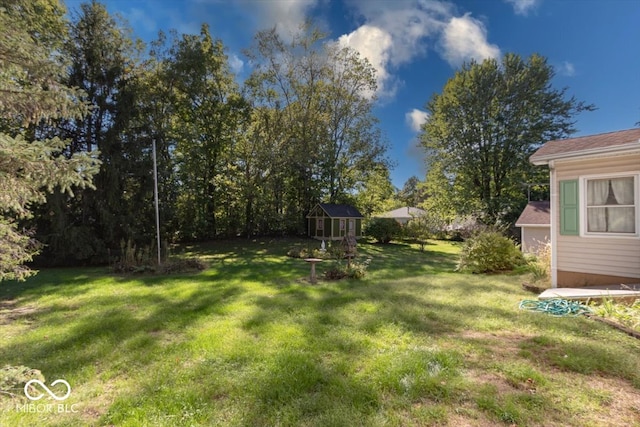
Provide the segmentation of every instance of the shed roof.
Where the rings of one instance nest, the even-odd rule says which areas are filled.
[[[640,150],[640,128],[631,129],[593,135],[549,141],[542,146],[530,157],[530,161],[537,165],[545,164],[549,161],[555,159],[575,157],[587,155],[611,153],[629,150]]]
[[[551,222],[550,213],[550,201],[532,201],[534,202],[529,202],[522,212],[515,225],[519,227],[530,225],[538,225],[536,226],[545,225],[550,226]]]
[[[417,216],[421,216],[427,212],[423,210],[415,207],[402,207],[400,208],[377,215],[379,217],[386,218],[407,219],[411,219]]]
[[[322,208],[326,213],[329,217],[336,218],[363,218],[363,215],[354,207],[350,205],[346,204],[335,204],[321,203],[317,205]]]

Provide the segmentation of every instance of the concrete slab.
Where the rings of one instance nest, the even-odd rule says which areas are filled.
[[[555,298],[572,299],[584,299],[607,298],[627,298],[631,299],[636,298],[640,299],[640,284],[633,284],[629,285],[621,284],[623,285],[599,286],[575,288],[555,288],[547,289],[537,297],[542,300]]]

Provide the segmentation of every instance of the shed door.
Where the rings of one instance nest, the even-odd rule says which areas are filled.
[[[348,234],[351,236],[355,236],[355,219],[349,219],[349,225]]]

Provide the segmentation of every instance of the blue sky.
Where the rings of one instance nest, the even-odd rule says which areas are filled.
[[[544,55],[557,72],[552,84],[557,88],[568,87],[567,95],[595,105],[599,110],[584,113],[576,118],[577,136],[632,128],[640,119],[640,2],[636,0],[471,0],[450,2],[433,0],[136,0],[103,0],[110,13],[118,13],[128,20],[136,36],[146,41],[154,40],[159,30],[175,29],[182,33],[198,33],[202,22],[208,23],[213,36],[221,39],[227,48],[231,66],[242,79],[251,72],[242,50],[250,46],[255,31],[276,26],[284,36],[309,17],[334,39],[353,47],[370,60],[378,72],[379,96],[375,111],[390,148],[389,155],[396,165],[392,172],[392,181],[399,189],[412,174],[423,180],[425,172],[420,149],[416,145],[419,126],[426,114],[424,107],[432,94],[441,92],[444,85],[462,63],[471,59],[499,58],[509,51],[526,57],[533,53]],[[81,1],[66,0],[68,9],[77,8]]]

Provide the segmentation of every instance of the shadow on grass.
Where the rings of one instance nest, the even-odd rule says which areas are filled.
[[[458,260],[457,254],[443,251],[437,245],[424,251],[420,251],[417,247],[405,243],[395,244],[376,244],[364,243],[358,245],[359,257],[360,259],[369,257],[372,258],[370,269],[372,276],[376,278],[387,278],[398,277],[400,270],[402,277],[414,275],[454,271]]]
[[[86,304],[82,301],[68,300],[67,295],[81,294],[83,291],[65,292],[65,289],[89,286],[66,282],[58,288],[58,294],[66,297],[30,314],[29,323],[34,327],[43,327],[44,333],[35,332],[0,344],[1,352],[0,364],[21,364],[38,368],[50,376],[71,377],[84,368],[105,365],[117,365],[128,371],[142,367],[152,359],[164,357],[166,348],[185,339],[182,331],[203,316],[222,315],[224,308],[245,291],[240,286],[234,285],[198,283],[200,286],[186,294],[181,293],[138,291],[143,287],[156,282],[159,278],[145,278],[130,283],[110,286],[113,295],[89,295]],[[34,296],[26,298],[27,302],[38,299]],[[52,291],[45,285],[46,292]]]
[[[550,365],[565,371],[569,371],[587,375],[597,374],[601,376],[627,378],[636,389],[640,389],[640,366],[635,356],[628,353],[603,346],[598,342],[593,342],[586,340],[568,342],[561,337],[550,335],[540,335],[524,340],[520,344],[521,354],[525,357],[534,361],[539,364]]]
[[[559,321],[532,320],[533,316],[515,316],[516,307],[495,302],[483,303],[479,296],[490,292],[506,300],[513,291],[505,280],[456,274],[455,280],[429,280],[429,276],[452,272],[458,257],[434,244],[425,253],[410,245],[360,245],[361,257],[373,257],[367,279],[324,282],[315,286],[300,283],[299,278],[308,275],[308,264],[285,256],[290,244],[312,244],[303,240],[273,242],[234,241],[187,249],[207,260],[211,268],[197,275],[104,278],[104,270],[76,269],[46,271],[25,284],[9,284],[3,298],[18,300],[16,306],[34,305],[35,311],[13,321],[23,324],[23,333],[0,343],[0,364],[26,365],[40,369],[50,378],[75,378],[75,384],[95,390],[116,376],[127,386],[115,393],[97,424],[131,425],[139,420],[158,425],[209,425],[217,423],[233,425],[366,425],[384,423],[376,417],[394,405],[411,405],[415,402],[450,402],[458,398],[459,379],[456,372],[463,359],[456,351],[433,353],[436,343],[455,337],[470,345],[482,345],[462,335],[476,319],[489,319],[495,324],[555,331]],[[564,342],[545,341],[525,343],[522,349],[566,369],[580,369],[560,366],[560,353],[570,350],[607,357],[598,346],[576,344],[573,350]],[[620,375],[635,378],[630,371],[634,359],[629,359]],[[583,324],[569,327],[582,334]],[[448,365],[437,358],[456,360]],[[436,423],[426,418],[424,425]]]

